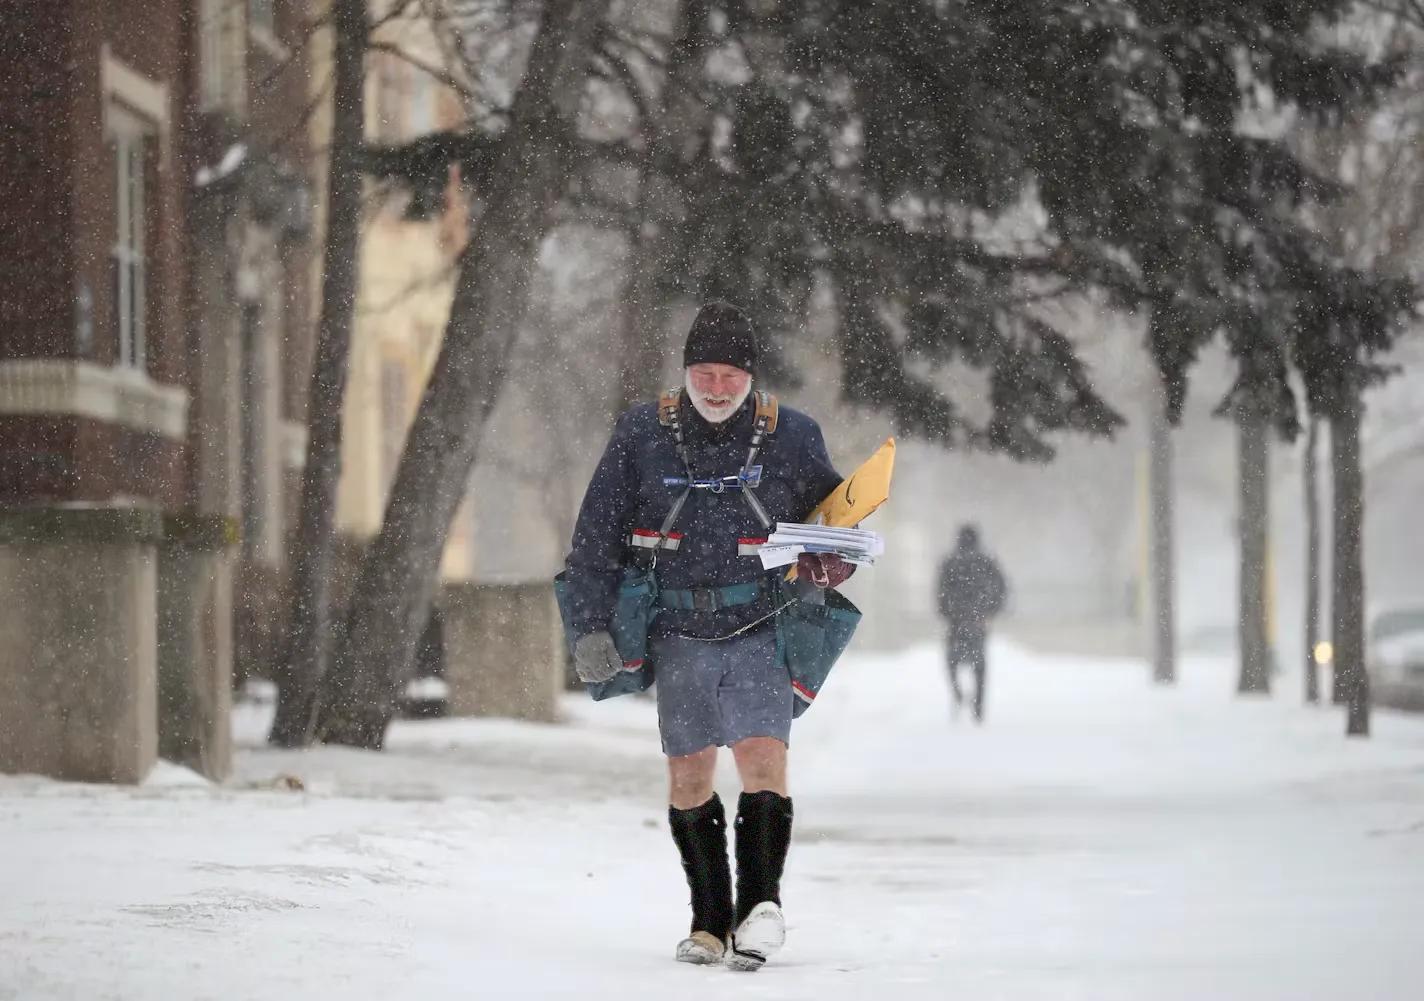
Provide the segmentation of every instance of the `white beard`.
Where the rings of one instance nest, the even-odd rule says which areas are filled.
[[[723,422],[736,414],[749,396],[752,389],[752,380],[748,381],[746,388],[736,397],[707,397],[700,394],[693,388],[689,375],[685,372],[685,385],[688,396],[696,411],[709,423],[716,424]]]

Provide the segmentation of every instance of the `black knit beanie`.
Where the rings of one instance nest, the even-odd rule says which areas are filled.
[[[684,368],[699,364],[716,363],[730,365],[754,375],[758,358],[758,346],[755,332],[748,316],[734,305],[716,300],[703,306],[694,320],[688,334],[684,351]]]

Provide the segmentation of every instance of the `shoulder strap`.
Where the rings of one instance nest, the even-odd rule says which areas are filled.
[[[747,457],[743,466],[744,477],[752,473],[757,454],[765,438],[773,434],[778,423],[779,407],[775,396],[766,391],[756,391],[755,396],[755,408],[753,430]],[[771,518],[755,493],[755,484],[760,482],[759,466],[755,482],[748,481],[742,492],[744,498],[765,530],[770,532],[773,525]]]
[[[755,403],[754,420],[757,424],[763,424],[762,435],[766,437],[775,433],[779,419],[779,404],[775,395],[765,391],[757,391],[753,394]],[[658,402],[659,423],[663,426],[671,427],[677,424],[682,391],[681,387],[675,387],[662,392]]]
[[[673,431],[678,453],[687,473],[688,487],[675,502],[660,530],[660,535],[665,539],[689,495],[694,477],[684,441],[679,415],[682,389],[677,387],[661,393],[658,405],[659,423]],[[775,432],[779,418],[779,405],[775,395],[765,391],[755,391],[754,396],[755,407],[752,437],[742,472],[743,478],[752,471],[756,456],[764,440]],[[773,524],[766,510],[754,493],[754,484],[748,483],[742,494],[758,519],[768,531]]]
[[[659,422],[673,431],[678,456],[686,472],[687,484],[674,502],[659,529],[659,537],[654,547],[654,566],[656,566],[656,551],[664,546],[692,490],[693,474],[682,431],[679,415],[681,395],[681,387],[675,387],[662,393],[659,400],[658,409]]]
[[[772,393],[757,390],[754,394],[755,402],[755,410],[754,419],[757,424],[762,427],[762,435],[767,436],[774,434],[778,423],[779,413],[779,405],[777,399]]]
[[[669,427],[676,427],[678,422],[678,413],[682,391],[680,387],[675,387],[662,393],[659,400],[658,412],[660,424]]]

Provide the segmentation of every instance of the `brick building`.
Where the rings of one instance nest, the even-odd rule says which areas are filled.
[[[246,597],[276,595],[298,486],[311,335],[310,158],[303,121],[311,88],[301,39],[310,16],[306,0],[11,0],[0,7],[0,420],[0,769],[104,781],[140,781],[159,753],[220,777],[229,767],[228,721],[233,664],[274,610]]]

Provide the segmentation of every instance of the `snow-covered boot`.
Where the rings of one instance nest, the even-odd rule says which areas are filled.
[[[781,909],[779,888],[789,847],[793,819],[792,800],[769,791],[741,795],[736,823],[737,905],[731,951],[726,960],[730,968],[743,971],[756,971],[781,948],[785,939],[785,924]]]
[[[669,825],[680,853],[691,894],[692,922],[690,935],[677,945],[676,955],[677,961],[698,964],[714,964],[722,961],[733,918],[732,884],[728,852],[725,809],[715,793],[707,803],[689,810],[669,809]]]

